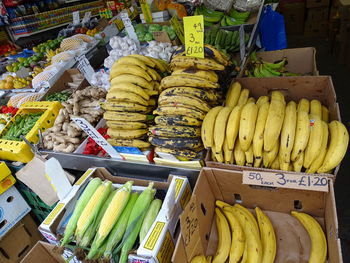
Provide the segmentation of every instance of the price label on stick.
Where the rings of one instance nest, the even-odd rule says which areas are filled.
[[[129,37],[132,39],[139,45],[139,41],[137,36],[135,32],[135,30],[129,17],[127,12],[121,12],[120,14],[120,18],[121,18],[124,24],[124,26],[127,32]]]
[[[184,26],[185,44],[186,52],[186,56],[201,58],[204,58],[204,27],[203,16],[201,15],[199,16],[191,16],[185,17],[183,18]]]
[[[85,54],[83,54],[76,57],[76,61],[78,62],[77,68],[84,76],[90,84],[91,84],[93,73],[94,75],[94,70],[90,64],[90,63],[85,56]]]
[[[329,182],[327,177],[323,176],[294,174],[284,173],[283,171],[275,173],[270,172],[250,171],[243,171],[243,184],[257,185],[262,186],[274,187],[287,188],[309,190],[327,192],[329,190],[328,186]]]

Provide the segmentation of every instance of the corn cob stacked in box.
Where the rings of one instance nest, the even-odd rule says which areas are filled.
[[[133,181],[129,181],[118,189],[114,189],[111,182],[107,180],[103,181],[98,178],[94,178],[89,183],[76,203],[73,213],[65,229],[64,236],[61,242],[61,246],[65,246],[74,241],[76,244],[76,253],[80,258],[88,260],[103,259],[109,263],[113,256],[114,262],[125,263],[129,253],[137,240],[141,243],[155,220],[162,205],[162,201],[154,198],[156,190],[153,187],[153,182],[141,193],[136,192],[132,192]],[[119,261],[116,261],[115,253],[119,256]]]
[[[116,146],[137,147],[142,149],[151,146],[147,139],[147,132],[148,122],[154,118],[150,115],[155,107],[159,92],[159,84],[162,78],[162,75],[167,73],[168,64],[164,61],[140,55],[130,55],[119,59],[113,64],[110,73],[111,86],[107,96],[106,101],[101,107],[106,110],[103,118],[107,120],[108,134],[111,138],[108,140],[111,145]]]
[[[150,135],[149,139],[152,145],[156,146],[155,150],[158,155],[162,153],[172,154],[180,160],[190,160],[196,158],[203,149],[201,137],[201,127],[202,121],[209,110],[218,103],[219,94],[218,91],[220,87],[216,71],[223,71],[229,63],[228,58],[216,49],[208,45],[205,45],[205,58],[186,57],[182,48],[176,52],[170,63],[172,70],[172,74],[162,79],[160,86],[160,93],[158,101],[158,108],[153,113],[158,115],[155,119],[156,125],[149,128]]]

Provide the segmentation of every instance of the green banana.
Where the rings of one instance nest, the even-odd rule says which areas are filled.
[[[280,76],[281,74],[281,73],[273,69],[268,67],[265,63],[262,64],[262,68],[264,71],[265,72],[269,72],[271,74],[275,77],[276,76]],[[261,69],[261,72],[264,72],[262,70]]]
[[[224,27],[229,25],[226,23],[226,16],[225,16],[221,19],[220,24],[220,26]]]
[[[218,25],[214,25],[212,28],[212,30],[210,38],[210,45],[215,45],[215,41],[218,33],[219,31],[219,27]]]
[[[245,21],[249,18],[250,14],[250,12],[248,11],[244,12],[240,12],[238,11],[234,8],[232,8],[229,13],[229,16],[237,20],[240,20]]]

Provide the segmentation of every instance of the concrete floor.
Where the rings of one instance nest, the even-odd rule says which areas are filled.
[[[329,49],[329,44],[325,38],[313,38],[301,37],[288,37],[288,48],[305,47],[315,47],[317,51],[316,54],[316,62],[320,75],[328,75],[332,76],[333,82],[337,95],[337,99],[340,106],[340,109],[342,121],[347,127],[350,130],[350,66],[350,61],[347,66],[345,65],[340,65],[338,62],[338,56],[339,48],[336,46],[331,52]],[[341,238],[342,244],[343,262],[350,262],[350,174],[348,175],[350,171],[350,147],[348,151],[343,161],[335,183],[335,190],[339,227],[339,237]]]

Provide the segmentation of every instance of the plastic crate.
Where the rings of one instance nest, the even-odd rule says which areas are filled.
[[[16,114],[5,127],[0,133],[0,137],[7,131],[12,124],[19,116],[28,114],[33,113],[43,112],[43,113],[29,133],[25,137],[29,142],[34,144],[38,142],[39,138],[38,133],[39,128],[42,132],[49,128],[53,126],[55,120],[58,115],[59,111],[62,107],[61,103],[57,102],[52,102],[42,101],[36,102],[26,102],[21,106]],[[23,141],[15,141],[0,139],[0,159],[8,160],[13,161],[19,161],[25,163],[29,162],[33,158],[33,154],[29,146]]]

